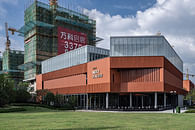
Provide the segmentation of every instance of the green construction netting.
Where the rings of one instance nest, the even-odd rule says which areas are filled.
[[[29,21],[28,23],[24,23],[26,24],[17,31],[23,34],[24,34],[31,30],[36,26],[46,27],[49,28],[53,28],[54,26],[54,25],[46,23],[39,21]]]
[[[93,27],[93,25],[86,24],[79,22],[75,22],[77,21],[73,20],[59,16],[55,16],[57,17],[54,19],[61,21],[71,24],[76,26],[83,27],[88,29],[92,29]]]

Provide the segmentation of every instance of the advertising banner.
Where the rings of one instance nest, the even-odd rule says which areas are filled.
[[[87,44],[87,35],[83,33],[70,30],[65,28],[59,27],[58,28],[58,54],[66,53],[67,52],[83,46]]]

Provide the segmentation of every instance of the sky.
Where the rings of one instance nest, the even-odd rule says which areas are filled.
[[[184,71],[185,73],[188,67],[190,73],[195,75],[195,0],[58,0],[60,5],[64,7],[72,9],[86,14],[91,18],[96,20],[97,36],[105,39],[98,44],[98,47],[109,48],[110,41],[109,40],[110,36],[117,36],[148,35],[154,35],[159,32],[166,37],[166,38],[184,62]],[[19,29],[24,23],[24,11],[25,7],[29,5],[33,0],[0,0],[0,51],[3,51],[5,47],[5,33],[4,24],[7,20],[9,27],[13,27]],[[18,36],[9,34],[11,41],[11,49],[24,50],[24,41],[23,37]],[[195,77],[189,77],[195,84]],[[40,0],[41,1],[49,4],[48,0]]]

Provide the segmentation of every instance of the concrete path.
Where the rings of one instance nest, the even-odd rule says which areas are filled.
[[[116,113],[173,113],[173,111],[171,108],[170,110],[158,111],[107,111],[93,110],[77,110],[75,111],[82,112],[103,112]],[[188,110],[182,109],[181,108],[181,113],[183,113]]]

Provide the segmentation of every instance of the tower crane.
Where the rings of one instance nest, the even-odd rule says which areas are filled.
[[[195,75],[193,74],[189,74],[188,69],[187,67],[187,73],[184,73],[182,74],[186,76],[186,80],[189,80],[189,77],[195,77]]]
[[[13,36],[15,32],[20,32],[14,28],[12,28],[8,27],[8,23],[6,22],[5,21],[5,25],[6,39],[6,44],[5,42],[6,46],[6,50],[10,50],[11,41],[9,40],[9,36],[8,31],[10,31]]]
[[[8,30],[8,25],[6,21],[5,25],[6,39],[6,50],[10,50],[10,45],[11,43],[9,39]]]

